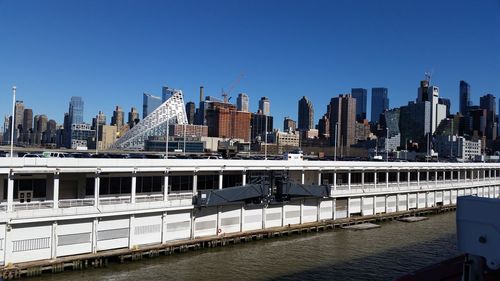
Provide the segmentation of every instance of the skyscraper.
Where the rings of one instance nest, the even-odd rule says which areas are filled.
[[[266,115],[270,115],[270,100],[266,97],[261,97],[261,99],[259,101],[259,109],[262,113],[262,114]]]
[[[259,112],[257,113],[252,113],[251,116],[250,127],[251,125],[251,142],[255,142],[258,137],[259,137],[262,142],[264,142],[266,136],[266,128],[268,133],[267,135],[269,135],[273,130],[273,117],[262,114]],[[266,124],[267,121],[267,126]]]
[[[70,101],[68,114],[69,112],[69,117],[70,125],[75,124],[80,124],[84,123],[83,119],[84,109],[84,103],[81,97],[76,96],[72,96]]]
[[[470,89],[470,85],[466,82],[462,80],[461,79],[459,86],[459,109],[461,114],[465,116],[468,110],[468,108],[472,105],[470,100],[471,94]]]
[[[175,92],[175,89],[171,88],[167,86],[163,86],[162,89],[162,103],[169,99]]]
[[[185,104],[186,110],[186,114],[188,121],[189,124],[194,124],[195,120],[195,112],[196,108],[195,107],[195,103],[193,102],[189,102]]]
[[[47,116],[42,114],[43,115],[39,115],[35,116],[34,121],[35,119],[34,126],[34,143],[38,144],[42,144],[43,134],[47,131],[48,121],[49,123]]]
[[[480,98],[480,108],[486,110],[486,134],[487,140],[496,140],[497,136],[497,130],[496,107],[496,97],[491,94],[488,94],[481,97]]]
[[[14,117],[15,115],[14,122],[14,143],[15,143],[22,140],[21,138],[22,138],[21,134],[23,129],[22,129],[24,114],[24,105],[23,101],[16,101],[15,104],[15,110]]]
[[[353,88],[352,87],[351,92],[352,97],[356,99],[356,119],[357,121],[361,121],[366,118],[367,106],[367,90],[363,88]]]
[[[302,131],[306,131],[314,128],[314,111],[312,102],[305,96],[304,96],[299,100],[298,105],[298,129]]]
[[[121,107],[120,106],[116,106],[115,111],[114,109],[112,119],[111,121],[111,125],[113,125],[117,127],[117,131],[119,131],[123,128],[124,124],[124,113]]]
[[[31,134],[33,130],[33,113],[32,109],[27,108],[23,110],[23,115],[22,134],[22,141],[25,143],[32,143],[31,136]]]
[[[148,115],[162,104],[162,99],[159,97],[151,95],[152,94],[143,93],[143,119]]]
[[[290,118],[288,116],[284,118],[283,129],[284,132],[293,131],[295,131],[297,126],[295,121]]]
[[[379,122],[380,115],[381,113],[389,108],[388,89],[386,88],[372,88],[371,112],[371,119],[370,121],[374,124]]]
[[[249,99],[248,95],[244,93],[240,93],[237,98],[237,109],[240,111],[249,112]]]
[[[451,103],[450,99],[444,98],[439,98],[438,101],[438,103],[446,106],[446,115],[447,117],[450,116],[451,104]]]
[[[334,145],[347,147],[356,142],[355,138],[356,120],[356,101],[351,94],[344,94],[338,96],[331,99],[330,104],[330,118],[329,116],[330,124],[330,136],[331,144]],[[335,126],[337,126],[337,135],[335,132]],[[336,137],[339,143],[336,143]]]
[[[446,106],[443,104],[439,104],[439,87],[429,85],[429,80],[422,80],[418,89],[418,94],[417,103],[426,102],[431,102],[431,114],[430,118],[431,122],[431,135],[435,132],[441,121],[446,118]]]
[[[139,122],[139,113],[135,107],[132,107],[129,113],[128,114],[128,120],[127,124],[128,124],[130,129],[133,128],[134,125]]]
[[[208,128],[208,135],[212,137],[229,138],[239,138],[249,142],[250,138],[250,121],[251,117],[249,112],[238,111],[235,105],[228,103],[214,101],[214,102],[207,103],[208,107],[206,111],[206,120]]]

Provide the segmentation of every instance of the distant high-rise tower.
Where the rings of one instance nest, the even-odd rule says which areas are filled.
[[[68,114],[69,112],[69,119],[70,125],[75,124],[80,124],[84,123],[83,119],[84,109],[84,103],[81,97],[76,96],[72,96],[70,101]]]
[[[446,118],[446,106],[443,104],[439,104],[439,88],[435,86],[431,86],[429,83],[429,80],[422,80],[418,89],[418,94],[417,103],[427,102],[431,102],[431,114],[430,118],[431,122],[431,135],[435,132],[441,121]]]
[[[117,131],[119,131],[123,128],[124,124],[124,113],[121,107],[120,106],[116,106],[115,111],[113,111],[113,115],[111,121],[111,125],[117,126]]]
[[[388,89],[386,88],[372,88],[371,112],[371,120],[369,120],[373,123],[377,123],[379,122],[380,114],[389,108]]]
[[[486,134],[487,140],[496,140],[497,136],[497,131],[496,108],[496,97],[491,94],[488,94],[481,97],[480,98],[480,108],[484,110],[486,110]]]
[[[33,130],[33,113],[32,109],[26,108],[23,112],[23,116],[22,135],[22,141],[25,143],[32,143],[31,136],[31,134]]]
[[[299,100],[298,105],[298,129],[302,131],[306,131],[314,128],[314,111],[312,102],[305,96],[304,96]]]
[[[259,109],[262,113],[262,114],[266,115],[270,115],[270,100],[266,97],[262,97],[259,101]]]
[[[438,103],[446,106],[446,116],[450,116],[451,104],[451,103],[450,99],[444,98],[439,98],[438,101]]]
[[[15,102],[14,123],[14,142],[17,142],[22,140],[22,135],[21,137],[24,115],[24,105],[23,101],[17,101]]]
[[[185,104],[186,110],[186,114],[188,121],[189,124],[194,124],[195,120],[195,109],[196,111],[195,103],[193,102],[189,102]]]
[[[237,109],[240,111],[248,112],[249,110],[249,99],[248,95],[244,93],[240,93],[237,98]]]
[[[471,104],[470,97],[471,99],[470,85],[466,82],[462,80],[460,81],[459,98],[459,110],[461,114],[465,116]]]
[[[151,95],[152,94],[143,93],[143,119],[148,115],[162,104],[162,99],[159,97]]]
[[[365,119],[366,119],[367,105],[367,89],[361,88],[353,88],[352,87],[351,92],[352,97],[356,99],[356,117],[357,121],[361,121]]]
[[[128,122],[129,128],[133,128],[134,125],[139,122],[139,113],[135,107],[132,107],[129,113],[128,114]]]
[[[162,88],[162,103],[169,99],[175,92],[175,89],[171,88],[167,87],[169,86],[165,86],[163,87]]]
[[[284,120],[283,127],[283,131],[286,132],[291,131],[295,131],[297,126],[296,122],[289,117],[285,117]]]
[[[331,144],[336,144],[336,137],[339,143],[338,142],[337,146],[341,146],[348,147],[352,144],[356,143],[355,135],[356,125],[356,101],[351,94],[345,94],[338,97],[332,98],[330,104],[330,119],[329,117],[330,125],[330,134]],[[335,134],[335,128],[337,125],[337,134]]]

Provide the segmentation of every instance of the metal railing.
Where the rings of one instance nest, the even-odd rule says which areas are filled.
[[[94,204],[95,200],[92,198],[85,198],[83,199],[67,199],[59,200],[58,206],[61,208],[77,207],[86,206],[94,206]]]
[[[43,209],[53,208],[53,201],[39,201],[39,202],[19,203],[14,203],[13,206],[13,210],[15,211],[24,210]]]
[[[99,204],[101,205],[105,205],[120,204],[131,203],[131,199],[130,196],[127,196],[123,197],[113,197],[99,198]]]
[[[136,196],[136,203],[146,202],[150,202],[163,201],[163,194],[150,194],[146,195],[142,195]]]

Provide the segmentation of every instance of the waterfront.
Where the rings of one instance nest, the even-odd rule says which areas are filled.
[[[363,231],[329,231],[260,241],[213,249],[192,252],[122,264],[110,264],[107,268],[79,271],[70,271],[53,275],[47,274],[30,280],[58,281],[75,279],[81,280],[242,280],[390,280],[405,273],[459,254],[455,245],[455,211],[441,215],[431,216],[429,220],[415,223],[389,222],[383,223],[381,228]]]

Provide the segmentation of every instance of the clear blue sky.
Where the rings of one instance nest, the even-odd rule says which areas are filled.
[[[477,104],[484,93],[500,94],[500,1],[370,1],[154,1],[96,0],[66,1],[46,0],[42,1],[0,0],[0,114],[11,114],[11,85],[17,85],[19,98],[37,114],[43,113],[61,123],[71,96],[82,96],[85,102],[85,119],[88,123],[99,109],[105,112],[109,123],[113,107],[120,104],[127,112],[134,105],[142,112],[142,92],[148,92],[159,95],[164,84],[184,91],[186,101],[198,99],[198,87],[204,84],[207,95],[220,95],[221,88],[228,88],[241,72],[246,74],[231,94],[234,101],[238,92],[246,92],[250,95],[251,110],[256,111],[259,97],[268,96],[271,101],[271,112],[275,117],[275,127],[281,128],[283,117],[289,115],[296,120],[298,100],[305,94],[313,101],[316,120],[324,113],[330,98],[349,91],[353,87],[389,87],[390,107],[400,106],[416,98],[418,85],[425,71],[433,70],[433,84],[440,86],[441,96],[452,99],[452,112],[458,110],[458,82],[463,79],[471,83],[473,102]]]

